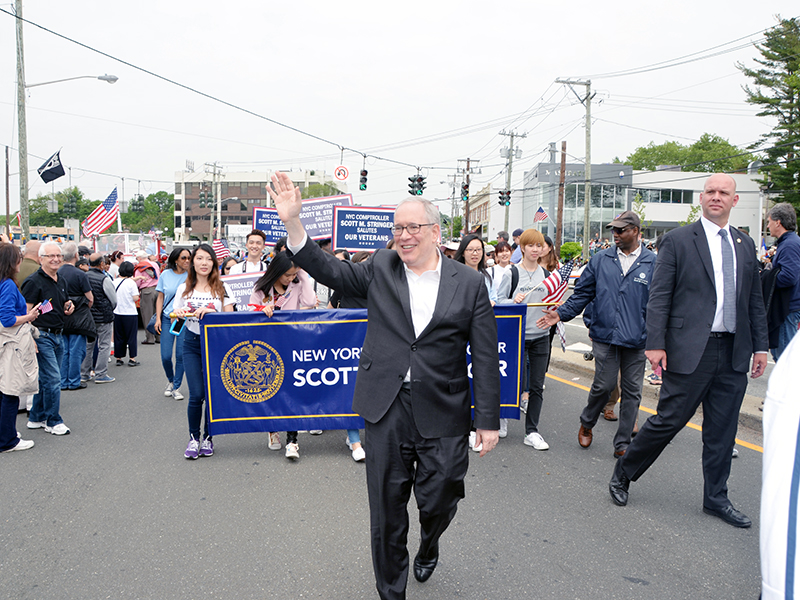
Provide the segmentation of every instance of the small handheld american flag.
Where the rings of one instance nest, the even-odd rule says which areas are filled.
[[[218,261],[222,261],[231,255],[229,250],[227,240],[215,239],[212,243],[212,248],[216,255]]]
[[[48,299],[41,303],[39,307],[40,314],[45,314],[53,310],[53,306],[50,300]]]
[[[570,260],[559,269],[555,271],[542,282],[547,290],[547,294],[542,300],[542,302],[560,302],[563,297],[568,286],[569,277],[574,265],[574,260]]]

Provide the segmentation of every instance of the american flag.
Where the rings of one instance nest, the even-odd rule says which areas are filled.
[[[53,310],[53,306],[50,300],[49,299],[43,302],[42,302],[39,308],[40,314],[44,314],[49,312]]]
[[[230,256],[230,252],[228,248],[228,244],[226,240],[216,239],[212,243],[212,248],[216,255],[218,261],[221,261],[225,259]]]
[[[107,199],[92,212],[83,223],[83,233],[85,237],[90,237],[94,235],[98,235],[107,229],[116,219],[119,212],[119,207],[116,186]]]
[[[547,290],[547,294],[542,300],[542,302],[560,302],[568,286],[569,277],[574,265],[574,260],[570,260],[559,269],[550,274],[543,282],[543,284]]]
[[[15,216],[14,218],[17,220],[19,228],[20,226],[21,228],[21,212],[18,212]]]
[[[536,212],[535,212],[533,220],[536,222],[543,221],[548,218],[548,216],[541,206],[540,206]]]

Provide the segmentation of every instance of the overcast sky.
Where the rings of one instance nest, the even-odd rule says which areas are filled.
[[[554,82],[558,78],[591,78],[593,91],[592,158],[595,164],[623,158],[639,146],[673,140],[689,144],[708,131],[742,147],[755,141],[774,125],[744,102],[744,78],[735,66],[738,60],[751,66],[763,30],[775,24],[776,13],[788,19],[800,13],[796,0],[758,3],[735,0],[725,3],[678,0],[670,2],[443,2],[301,2],[177,0],[136,2],[24,0],[23,15],[27,20],[114,57],[109,58],[29,24],[23,25],[27,85],[75,76],[113,74],[120,78],[116,85],[87,79],[31,88],[26,97],[31,197],[52,191],[34,172],[59,147],[64,165],[72,168],[72,183],[93,199],[104,199],[116,185],[127,199],[137,192],[173,191],[173,176],[191,159],[199,170],[204,163],[218,161],[226,171],[306,168],[332,172],[341,163],[350,169],[349,190],[358,204],[393,204],[407,195],[408,178],[418,165],[429,179],[425,197],[435,200],[451,196],[448,180],[462,159],[478,160],[483,172],[473,175],[472,193],[490,182],[501,187],[505,182],[502,129],[528,135],[516,141],[524,154],[514,165],[512,187],[521,187],[523,173],[545,158],[548,143],[566,140],[569,160],[582,161],[585,155],[583,120],[585,110],[568,87]],[[0,144],[11,146],[11,208],[18,210],[15,18],[0,12]],[[600,75],[660,64],[683,57],[685,65],[610,78]],[[363,160],[358,151],[415,167],[367,157],[368,191],[358,191],[358,174]],[[133,68],[140,68],[256,114],[248,114]],[[333,143],[327,143],[274,124],[261,116]],[[56,181],[56,192],[71,184],[66,176]],[[0,8],[13,13],[13,3],[5,2]],[[449,213],[449,201],[438,204]]]

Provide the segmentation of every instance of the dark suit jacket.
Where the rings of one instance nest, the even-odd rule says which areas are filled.
[[[368,422],[376,423],[385,415],[398,393],[409,367],[412,375],[411,394],[415,424],[422,437],[433,438],[463,435],[469,432],[471,395],[466,360],[467,342],[471,350],[474,399],[474,423],[476,428],[499,429],[500,388],[497,328],[483,276],[458,262],[443,257],[438,297],[431,321],[419,337],[415,337],[410,308],[410,300],[404,265],[395,251],[379,249],[369,260],[356,264],[338,259],[320,250],[316,243],[309,238],[306,245],[293,256],[293,261],[320,282],[349,296],[368,298],[368,328],[360,359],[352,408]]]
[[[702,223],[699,221],[664,234],[658,253],[647,308],[647,338],[646,349],[665,349],[667,354],[667,370],[674,373],[687,374],[695,371],[707,344],[716,308],[716,295],[710,250]],[[766,351],[768,347],[766,320],[754,244],[749,236],[731,226],[732,239],[736,254],[737,267],[736,288],[736,332],[734,340],[732,368],[739,372],[748,372],[753,351]]]

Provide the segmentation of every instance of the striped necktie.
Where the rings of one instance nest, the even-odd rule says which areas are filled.
[[[723,324],[727,332],[735,332],[736,322],[736,297],[734,275],[734,268],[733,251],[731,245],[728,240],[728,232],[726,228],[723,228],[718,232],[721,237],[723,284]]]

